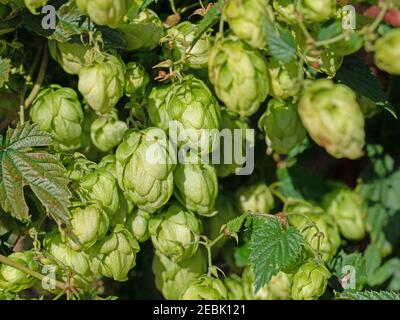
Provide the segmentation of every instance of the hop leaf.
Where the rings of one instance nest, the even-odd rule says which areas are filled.
[[[9,128],[5,140],[1,136],[0,141],[0,202],[3,209],[19,220],[29,220],[29,209],[26,202],[24,194],[24,187],[29,186],[34,193],[47,210],[48,210],[55,220],[66,223],[68,222],[69,214],[68,210],[70,194],[67,188],[68,182],[65,174],[65,169],[60,163],[59,155],[51,154],[44,148],[52,144],[52,138],[50,134],[39,130],[38,126],[27,123],[13,130]]]
[[[253,270],[255,277],[255,287],[256,291],[262,288],[275,275],[281,270],[287,268],[291,263],[295,261],[302,251],[304,240],[301,234],[294,227],[284,228],[277,219],[262,220],[258,218],[254,220],[254,229],[251,238],[251,250],[250,259],[253,265]]]
[[[372,291],[360,292],[353,290],[349,290],[344,292],[338,296],[342,299],[357,300],[400,300],[400,294],[394,292],[384,291]]]

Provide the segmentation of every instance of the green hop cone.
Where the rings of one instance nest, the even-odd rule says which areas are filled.
[[[267,61],[268,72],[270,85],[270,95],[275,98],[280,99],[285,99],[297,96],[300,92],[302,84],[302,79],[299,79],[299,67],[297,62],[293,61],[288,64],[284,64],[275,58],[273,57]]]
[[[302,265],[294,276],[293,278],[292,293],[292,298],[295,300],[316,300],[325,292],[329,279],[331,275],[328,269],[323,265],[310,260]]]
[[[283,272],[279,272],[278,274],[271,278],[270,282],[268,284],[268,288],[274,300],[287,300],[291,299],[292,281],[292,276],[287,274]]]
[[[215,169],[213,166],[206,164],[178,164],[174,172],[174,181],[175,185],[174,194],[176,198],[184,207],[193,212],[203,216],[213,215],[215,202],[218,195],[218,182]]]
[[[375,58],[374,56],[375,63],[380,69],[394,75],[400,75],[400,29],[396,28],[388,32],[381,38],[376,42],[375,49]]]
[[[73,208],[70,212],[71,216],[70,221],[72,234],[67,236],[68,243],[71,248],[76,251],[86,250],[93,246],[96,242],[104,237],[109,227],[109,219],[105,211],[98,205],[94,204],[91,204],[86,206]]]
[[[102,158],[98,164],[98,168],[106,170],[109,173],[113,175],[115,179],[117,179],[116,162],[116,158],[115,154],[108,154]]]
[[[48,47],[49,45],[49,51],[53,59],[58,62],[65,72],[72,75],[78,75],[82,68],[90,63],[92,57],[91,52],[92,47],[83,45],[84,44],[79,43],[59,42],[55,40],[49,40]]]
[[[254,137],[247,135],[247,130],[251,129],[245,119],[241,118],[238,114],[229,111],[224,108],[221,110],[220,129],[220,134],[219,147],[217,147],[212,155],[213,159],[218,159],[218,161],[212,161],[217,171],[217,176],[223,178],[236,173],[242,168],[246,159],[242,156],[246,154],[246,145],[254,146]],[[240,157],[237,156],[239,150],[241,150]]]
[[[187,66],[194,69],[199,69],[207,67],[208,63],[208,54],[210,46],[208,36],[205,32],[200,39],[192,46],[196,31],[197,26],[187,21],[185,21],[167,30],[167,34],[165,40],[166,43],[165,48],[166,53],[169,54],[174,61],[178,61],[184,58]]]
[[[29,10],[32,14],[39,14],[37,11],[37,9],[41,7],[46,5],[49,0],[24,0],[25,5]]]
[[[166,204],[172,195],[174,187],[173,182],[173,171],[176,163],[175,154],[169,151],[173,149],[164,131],[151,127],[138,132],[133,131],[126,135],[123,141],[117,149],[116,153],[117,165],[116,163],[118,181],[121,188],[125,193],[128,199],[135,203],[139,208],[150,213],[153,213]]]
[[[143,242],[147,241],[150,237],[148,225],[151,216],[148,212],[135,208],[133,212],[128,215],[125,225],[126,227],[132,234],[137,240],[139,242]]]
[[[98,117],[91,125],[91,141],[97,148],[103,152],[108,152],[110,151],[120,144],[126,131],[128,130],[128,125],[124,122],[119,120],[117,112],[113,110],[109,113]]]
[[[63,242],[59,233],[54,233],[47,236],[44,241],[45,247],[48,251],[50,255],[56,259],[56,261],[60,263],[71,270],[80,275],[87,276],[91,275],[89,255],[85,252],[81,251],[79,252],[72,249],[68,244]]]
[[[55,140],[57,149],[61,151],[72,151],[78,149],[81,143],[80,139],[82,132],[83,111],[76,92],[70,88],[63,88],[57,85],[53,85],[48,88],[41,91],[34,101],[30,113],[30,115],[33,122],[39,124],[40,129],[48,132],[52,134]]]
[[[227,290],[227,294],[228,300],[244,300],[244,294],[241,277],[236,274],[232,274],[227,276],[224,280],[224,284]]]
[[[155,248],[175,262],[179,262],[188,259],[194,255],[198,248],[200,236],[202,228],[201,222],[196,218],[195,214],[185,209],[180,205],[176,203],[173,203],[151,218],[149,222],[149,230],[153,244]]]
[[[139,245],[135,238],[131,234],[123,225],[116,225],[111,234],[107,236],[90,249],[90,256],[92,260],[92,269],[95,274],[99,274],[107,277],[112,278],[116,281],[128,281],[128,273],[136,264],[136,256],[140,249]]]
[[[93,22],[97,24],[102,26],[106,25],[112,28],[118,27],[122,22],[124,16],[128,11],[129,7],[131,3],[131,0],[75,0],[77,6],[79,10],[88,15]]]
[[[298,21],[296,11],[295,2],[292,0],[272,0],[272,6],[274,10],[277,14],[277,20],[284,22],[290,25],[296,24]]]
[[[63,163],[65,166],[67,170],[67,177],[71,180],[75,182],[80,180],[87,175],[93,172],[97,169],[97,165],[96,163],[89,160],[82,154],[78,153],[74,153],[72,156]]]
[[[193,257],[180,262],[174,262],[166,256],[157,251],[156,251],[154,255],[152,267],[155,277],[156,288],[162,293],[165,299],[172,300],[178,300],[188,286],[195,282],[200,276],[206,272],[207,267],[206,258],[202,250],[198,249]]]
[[[118,57],[108,54],[104,54],[99,57],[91,64],[82,68],[79,75],[78,89],[87,101],[91,108],[100,113],[107,113],[111,111],[123,95],[125,82],[125,66],[122,60]]]
[[[180,147],[184,145],[194,150],[199,154],[207,154],[215,149],[217,140],[217,131],[219,127],[220,109],[218,102],[205,84],[200,80],[192,76],[186,76],[181,82],[161,87],[155,87],[150,94],[148,108],[149,116],[152,124],[164,130],[173,129],[173,133],[169,130],[170,140]]]
[[[228,297],[228,293],[224,283],[220,280],[210,276],[202,276],[194,283],[189,286],[185,291],[180,298],[182,300],[226,300]]]
[[[332,216],[337,224],[342,235],[349,240],[360,240],[364,238],[366,233],[365,226],[364,224],[367,216],[367,210],[362,197],[359,193],[346,187],[344,187],[327,194],[324,198],[324,206],[328,214]]]
[[[253,271],[251,266],[248,266],[243,270],[242,275],[242,283],[245,300],[271,300],[271,294],[268,288],[268,284],[267,284],[257,292],[255,292],[254,283],[255,279]]]
[[[307,89],[300,101],[298,109],[300,117],[305,127],[312,138],[316,143],[325,148],[327,152],[336,158],[344,158],[355,159],[360,158],[363,154],[363,148],[365,143],[364,118],[353,91],[345,85],[335,84],[331,81],[326,79],[321,79],[313,82]]]
[[[239,213],[243,214],[248,212],[257,213],[269,213],[274,207],[274,198],[270,190],[266,184],[261,182],[247,186],[244,186],[238,189],[236,193],[236,206],[239,212]]]
[[[163,27],[163,23],[155,12],[147,8],[142,10],[137,16],[128,14],[124,17],[123,22],[118,28],[127,45],[126,50],[132,51],[140,49],[143,50],[153,50],[158,46],[164,33]]]
[[[144,95],[146,88],[150,81],[149,76],[144,67],[139,64],[135,62],[131,62],[126,65],[125,84],[125,92],[128,97],[135,97],[140,98]]]
[[[300,0],[300,4],[299,8],[300,13],[303,14],[304,19],[306,23],[310,23],[321,22],[328,20],[334,16],[335,16],[337,9],[337,0]]]
[[[228,23],[231,29],[237,37],[238,37],[254,48],[259,49],[265,48],[267,44],[267,33],[268,21],[271,17],[268,5],[269,0],[228,0],[224,6],[223,13],[224,18]]]
[[[84,192],[85,197],[89,200],[98,201],[110,217],[114,215],[117,211],[119,207],[120,203],[120,199],[117,180],[115,178],[112,174],[103,169],[98,169],[85,176],[79,181],[79,185]]]
[[[231,38],[227,38],[214,45],[210,51],[209,58],[209,76],[218,97],[226,106],[230,110],[239,114],[244,117],[253,115],[259,108],[261,104],[266,98],[269,92],[269,84],[267,67],[265,59],[259,52],[240,41]]]
[[[8,291],[10,292],[17,293],[23,290],[30,288],[34,285],[37,280],[30,275],[24,272],[10,266],[4,264],[0,265],[0,290]],[[8,258],[14,262],[31,270],[38,272],[40,268],[39,263],[35,260],[35,256],[33,252],[29,251],[23,252],[16,252],[9,255]]]
[[[323,209],[310,203],[294,203],[288,206],[287,211],[291,213],[296,213],[296,215],[290,215],[288,219],[290,223],[300,231],[305,240],[307,252],[311,255],[313,255],[319,250],[323,260],[328,261],[330,257],[334,256],[337,252],[341,244],[341,241],[338,227],[332,217],[326,213]],[[318,232],[321,233],[321,237],[318,237]],[[311,226],[315,224],[316,227]]]
[[[304,140],[306,136],[306,132],[298,115],[296,106],[294,104],[280,100],[273,99],[268,103],[268,107],[266,111],[261,117],[258,124],[260,129],[266,133],[266,143],[275,151],[281,154],[287,154],[291,151]]]

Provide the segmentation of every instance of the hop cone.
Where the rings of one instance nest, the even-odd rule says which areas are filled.
[[[236,193],[236,205],[239,213],[245,213],[249,212],[258,213],[269,213],[273,209],[274,205],[274,199],[272,194],[267,185],[263,183],[258,183],[248,186],[244,186],[238,189]]]
[[[196,282],[190,285],[182,295],[181,298],[183,300],[226,300],[228,295],[227,289],[221,280],[209,276],[202,277]]]
[[[400,29],[396,28],[388,32],[381,38],[376,42],[375,49],[375,57],[374,57],[376,65],[382,70],[394,75],[400,75]]]

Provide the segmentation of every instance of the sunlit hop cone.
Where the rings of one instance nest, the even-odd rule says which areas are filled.
[[[291,151],[304,140],[306,136],[306,132],[297,113],[297,107],[293,104],[287,101],[273,99],[268,103],[268,107],[266,111],[261,117],[259,121],[259,128],[264,131],[266,135],[266,143],[275,151],[282,154],[286,154]]]
[[[297,23],[299,18],[297,13],[296,10],[296,6],[294,1],[290,0],[272,0],[272,6],[274,10],[277,14],[277,20],[284,22],[288,24],[292,25]]]
[[[149,76],[144,67],[139,64],[135,62],[131,62],[126,65],[125,84],[125,92],[128,97],[140,98],[144,95],[146,88],[150,80]]]
[[[128,273],[136,264],[136,256],[140,249],[138,242],[126,228],[122,225],[116,225],[111,234],[107,236],[90,249],[91,264],[93,272],[113,279],[117,281],[124,281],[128,280]]]
[[[292,296],[294,300],[315,300],[319,298],[325,291],[328,283],[328,280],[331,276],[330,272],[323,264],[319,264],[311,260],[301,266],[293,278],[292,292]]]
[[[145,50],[152,50],[158,46],[164,33],[162,22],[156,13],[149,9],[144,9],[137,15],[130,15],[129,13],[124,17],[123,22],[118,28],[126,43],[126,49],[131,51],[140,49]]]
[[[135,208],[128,216],[126,220],[125,226],[132,234],[137,240],[139,242],[143,242],[149,239],[150,235],[148,226],[151,215],[148,212]]]
[[[352,240],[360,240],[364,238],[366,233],[365,226],[365,220],[367,216],[367,210],[362,197],[359,193],[346,187],[342,187],[325,196],[324,201],[324,205],[328,214],[332,216],[338,225],[340,231],[345,238]]]
[[[171,146],[166,135],[161,129],[153,128],[148,128],[139,132],[133,131],[127,134],[122,142],[117,149],[116,153],[117,165],[116,163],[118,181],[121,188],[125,193],[129,200],[133,201],[142,210],[152,213],[156,211],[167,203],[173,192],[173,171],[175,167],[176,157],[174,153],[170,153]]]
[[[388,32],[381,38],[376,42],[375,49],[375,62],[378,67],[382,70],[394,75],[400,75],[400,29],[396,28]]]
[[[109,219],[106,213],[99,205],[92,204],[90,205],[73,208],[71,211],[71,217],[70,221],[71,225],[71,235],[68,234],[68,243],[72,249],[77,251],[86,250],[93,246],[96,242],[104,237],[109,227]]]
[[[0,265],[0,289],[11,292],[16,293],[21,291],[32,287],[36,283],[37,279],[26,273],[20,270],[4,264]],[[39,263],[35,259],[35,254],[29,250],[24,252],[16,252],[9,255],[8,258],[14,262],[31,270],[38,272],[40,268]]]
[[[259,52],[242,42],[231,38],[227,38],[214,44],[209,56],[209,76],[210,80],[214,86],[217,96],[226,106],[230,110],[244,116],[251,116],[258,110],[261,104],[266,98],[269,92],[269,82],[266,62],[263,56]]]
[[[128,129],[128,127],[126,123],[118,119],[118,115],[116,111],[111,111],[110,113],[100,116],[95,120],[93,122],[91,126],[91,140],[94,145],[100,150],[104,152],[110,151],[114,148],[119,145],[122,140],[125,133]]]
[[[228,293],[226,288],[222,281],[213,277],[209,276],[204,276],[200,278],[199,277],[198,281],[190,285],[182,295],[180,299],[183,300],[226,300]]]
[[[195,282],[202,275],[206,272],[207,266],[207,260],[205,255],[202,250],[198,249],[194,256],[181,262],[174,262],[166,256],[157,251],[156,251],[154,255],[152,267],[155,277],[156,286],[162,293],[165,298],[169,300],[178,300],[190,284]]]
[[[175,203],[173,203],[160,212],[151,218],[149,225],[149,229],[154,247],[175,262],[183,261],[193,256],[197,252],[202,227],[200,222],[192,212],[188,211],[180,205]]]
[[[335,84],[332,81],[325,79],[313,81],[306,90],[299,104],[299,114],[302,121],[308,132],[315,142],[326,149],[326,151],[336,158],[344,158],[355,159],[360,158],[363,154],[363,148],[365,143],[364,118],[353,91],[345,85]]]
[[[218,192],[218,182],[215,169],[212,165],[206,164],[178,164],[174,172],[174,181],[175,185],[174,194],[178,201],[186,208],[200,215],[207,216],[214,214],[214,207]]]
[[[53,59],[57,61],[66,73],[74,75],[78,75],[81,69],[85,66],[89,64],[91,60],[91,55],[90,51],[93,47],[82,45],[84,44],[79,43],[59,42],[55,40],[49,40],[48,44],[50,53]]]
[[[236,203],[239,213],[243,214],[248,212],[257,213],[269,213],[274,207],[274,198],[271,192],[268,187],[265,183],[257,183],[248,186],[244,186],[238,189],[236,193]]]
[[[104,54],[98,57],[97,57],[95,61],[89,65],[82,68],[79,74],[79,78],[78,89],[87,101],[91,108],[100,113],[107,113],[111,111],[122,96],[124,92],[125,78],[125,72],[126,68],[122,60],[116,56],[108,54]]]
[[[224,6],[223,15],[234,34],[251,46],[257,49],[265,48],[267,43],[267,32],[268,20],[270,16],[268,4],[268,0],[228,0]]]
[[[76,92],[70,88],[64,88],[57,85],[53,85],[48,88],[41,91],[34,101],[30,113],[32,121],[39,124],[41,130],[46,131],[52,134],[55,140],[57,148],[62,151],[72,151],[78,149],[81,144],[80,138],[82,133],[82,128],[81,124],[83,120],[83,111]]]
[[[131,1],[132,0],[75,0],[77,6],[81,11],[89,16],[96,24],[101,25],[106,25],[112,28],[118,27],[121,23],[124,16],[128,11]]]
[[[195,38],[196,30],[197,26],[187,21],[185,21],[167,30],[167,33],[164,47],[167,54],[169,53],[172,59],[175,61],[185,60],[187,66],[194,69],[198,69],[207,67],[208,61],[208,55],[210,46],[208,36],[206,33],[193,45],[193,41]]]
[[[332,17],[336,14],[337,6],[337,0],[300,0],[299,10],[303,17],[306,23],[310,23],[321,22],[325,21]]]

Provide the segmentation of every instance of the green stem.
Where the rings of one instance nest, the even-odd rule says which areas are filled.
[[[378,16],[377,16],[375,20],[368,29],[369,32],[373,32],[377,29],[384,18],[389,8],[389,1],[385,1],[381,10]]]
[[[35,278],[41,281],[45,278],[45,276],[24,266],[17,263],[11,259],[5,256],[1,255],[0,256],[0,263],[2,263],[26,273]],[[64,290],[67,288],[66,284],[57,280],[54,281],[56,285],[59,289]]]
[[[316,42],[316,46],[318,47],[322,46],[326,46],[340,41],[346,38],[347,36],[347,34],[345,33],[343,33],[339,35],[329,39],[325,40],[323,40]]]
[[[174,0],[169,0],[171,8],[171,10],[172,10],[174,14],[178,14],[175,4]]]

